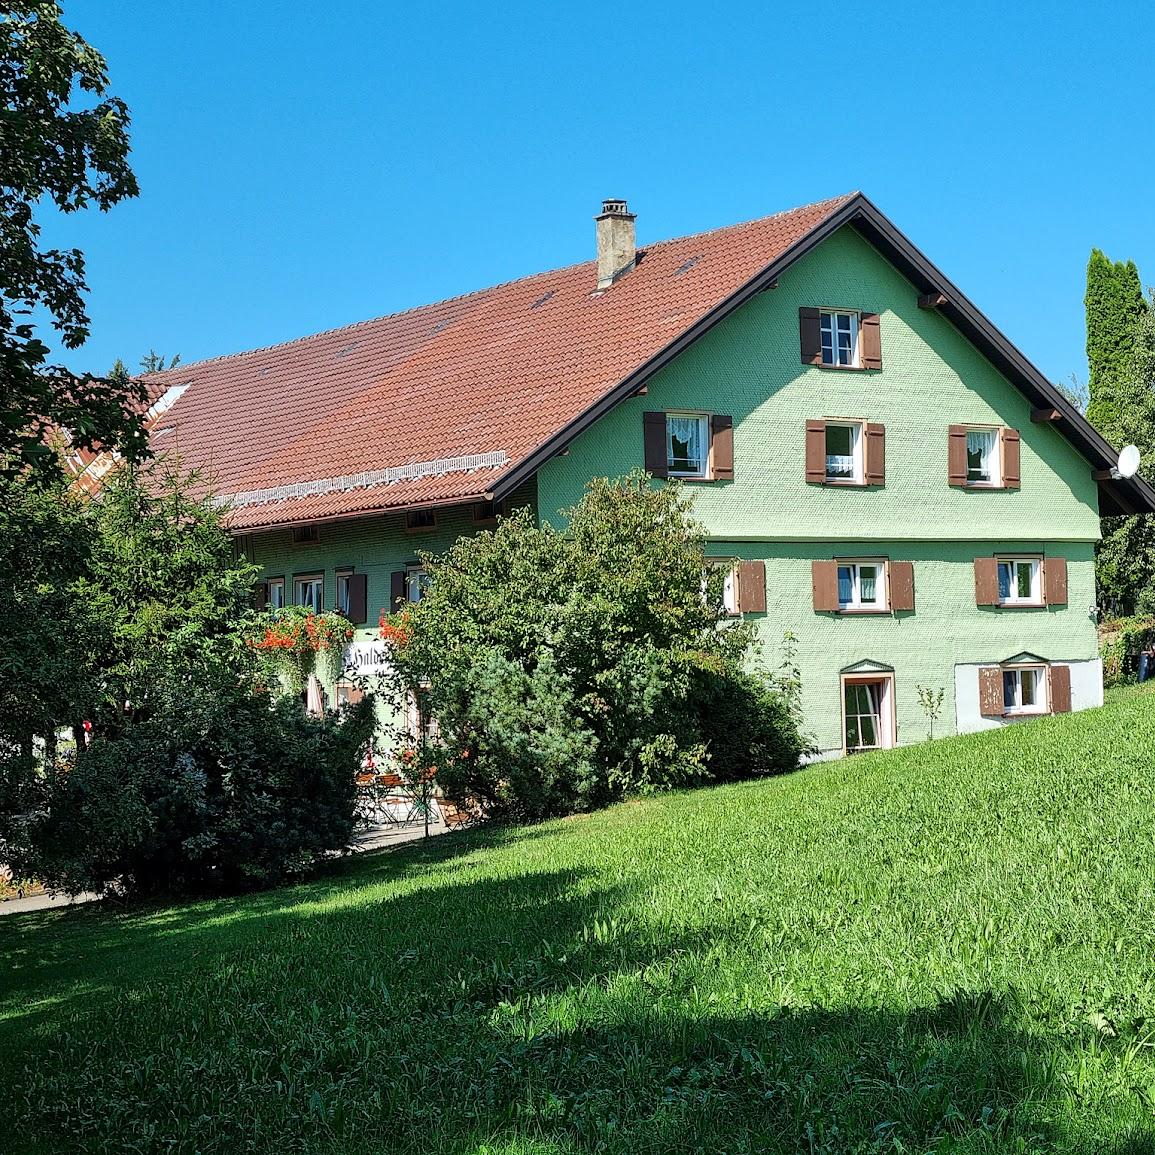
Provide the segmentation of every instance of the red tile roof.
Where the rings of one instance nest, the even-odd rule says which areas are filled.
[[[594,260],[419,308],[275,346],[178,367],[147,379],[156,396],[173,386],[189,385],[173,406],[152,423],[155,451],[176,451],[182,469],[200,471],[222,498],[245,493],[230,515],[231,527],[241,531],[406,506],[464,501],[481,496],[502,476],[821,224],[854,193],[759,220],[641,247],[637,267],[599,294]],[[416,476],[367,484],[354,475],[406,466]],[[504,463],[466,471],[450,459],[501,453]],[[285,487],[318,482],[307,495],[287,492]]]

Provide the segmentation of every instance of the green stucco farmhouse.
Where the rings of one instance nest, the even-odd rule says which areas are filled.
[[[386,659],[375,639],[378,613],[422,592],[417,550],[439,550],[519,504],[556,523],[593,476],[619,476],[637,467],[687,481],[714,556],[731,571],[730,608],[757,621],[772,653],[787,629],[797,637],[807,726],[825,754],[918,741],[928,731],[915,687],[946,690],[938,733],[1002,726],[1024,716],[1099,705],[1103,680],[1097,655],[1093,554],[1101,514],[1155,511],[1155,492],[1139,479],[1118,476],[1114,449],[866,197],[853,194],[741,225],[640,247],[625,201],[606,201],[596,220],[596,259],[396,315],[154,375],[153,447],[211,478],[242,549],[264,569],[263,601],[343,608],[360,627],[347,659],[362,670]],[[323,688],[332,701],[350,692],[340,680]]]

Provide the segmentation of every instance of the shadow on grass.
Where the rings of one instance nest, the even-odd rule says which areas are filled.
[[[23,996],[45,998],[34,1015],[12,1018],[0,1043],[0,1078],[11,1103],[0,1118],[0,1150],[19,1151],[434,1152],[555,1155],[580,1152],[1000,1152],[1111,1151],[1121,1155],[1155,1155],[1138,1115],[1085,1118],[1078,1099],[1063,1088],[1067,1044],[1030,1035],[1014,992],[958,992],[916,1009],[784,1007],[773,950],[753,946],[740,927],[700,922],[662,928],[644,920],[631,889],[595,887],[588,872],[562,869],[472,878],[460,857],[506,835],[477,831],[479,836],[340,865],[329,881],[235,901],[121,916],[74,911],[43,927],[29,926],[17,981]],[[384,891],[350,889],[353,881],[406,884]]]

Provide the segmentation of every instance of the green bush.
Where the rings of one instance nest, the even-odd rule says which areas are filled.
[[[218,684],[207,690],[184,686],[185,696],[114,737],[98,738],[71,768],[59,769],[44,781],[37,806],[5,850],[15,870],[69,891],[114,889],[129,894],[226,892],[268,885],[303,872],[325,855],[349,844],[354,820],[354,776],[373,727],[373,706],[368,697],[340,717],[308,718],[295,700],[272,701],[265,693]]]
[[[1100,654],[1103,662],[1104,682],[1109,686],[1135,681],[1138,674],[1139,655],[1155,643],[1155,617],[1147,616],[1119,618],[1100,625]]]
[[[562,532],[536,523],[526,510],[503,520],[496,530],[458,541],[444,557],[425,557],[431,583],[423,598],[383,626],[392,644],[399,691],[422,696],[437,726],[409,736],[417,767],[435,770],[440,787],[455,801],[479,800],[490,813],[531,820],[596,808],[630,795],[793,768],[803,747],[795,722],[790,678],[758,678],[748,670],[754,635],[751,623],[728,618],[722,606],[722,572],[707,571],[702,532],[689,515],[689,501],[678,485],[653,486],[643,473],[620,480],[595,479]]]

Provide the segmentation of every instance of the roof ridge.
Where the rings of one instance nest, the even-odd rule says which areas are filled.
[[[182,363],[172,368],[139,375],[139,379],[160,382],[172,376],[181,377],[190,370],[259,353],[265,353],[303,344],[385,321],[417,313],[492,293],[512,285],[558,274],[581,266],[596,264],[595,259],[588,259],[517,277],[463,293],[373,317],[333,327],[283,341]],[[844,202],[859,194],[858,189],[845,194],[800,205],[765,216],[651,242],[637,247],[642,252],[701,237],[740,229],[807,210],[821,208]]]

